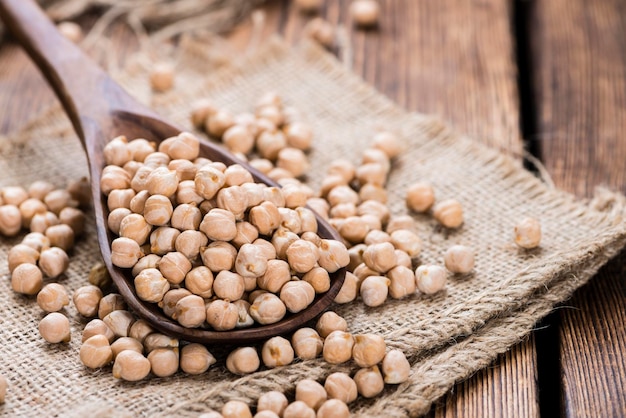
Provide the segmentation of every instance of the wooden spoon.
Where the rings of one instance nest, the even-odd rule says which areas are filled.
[[[141,301],[135,293],[132,275],[128,269],[121,269],[112,265],[110,245],[114,237],[107,227],[108,208],[100,187],[101,172],[104,166],[103,148],[110,139],[122,135],[132,138],[143,138],[158,142],[182,132],[180,128],[165,121],[155,113],[137,102],[70,41],[63,37],[33,0],[0,0],[0,16],[9,30],[25,49],[51,85],[64,108],[87,153],[99,243],[102,257],[115,284],[131,310],[148,321],[153,327],[168,335],[178,337],[185,340],[207,344],[224,343],[245,343],[287,333],[296,329],[328,308],[339,291],[345,277],[345,268],[331,275],[331,287],[329,291],[317,297],[306,310],[289,316],[275,324],[223,332],[196,328],[185,328],[169,318],[154,304]],[[241,164],[249,170],[257,182],[277,186],[273,181],[224,150],[204,140],[201,144],[201,156],[230,165],[234,163]],[[322,238],[339,239],[332,227],[318,215],[318,233]]]

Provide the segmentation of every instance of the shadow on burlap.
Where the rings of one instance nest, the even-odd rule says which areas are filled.
[[[374,332],[383,335],[390,347],[403,349],[412,364],[411,380],[399,386],[387,386],[382,396],[369,400],[360,399],[350,407],[357,416],[416,416],[427,412],[431,404],[459,381],[478,371],[530,332],[535,322],[572,294],[626,244],[623,197],[606,192],[593,202],[580,202],[564,192],[550,188],[521,168],[519,162],[460,135],[436,119],[403,111],[346,70],[331,57],[310,44],[293,50],[276,41],[270,44],[259,55],[209,76],[202,42],[189,41],[179,52],[176,91],[151,97],[145,64],[132,65],[117,78],[135,95],[182,126],[187,126],[192,100],[205,97],[234,112],[250,111],[255,99],[270,89],[279,93],[287,104],[298,107],[314,126],[315,138],[308,183],[318,186],[329,163],[339,156],[359,162],[361,150],[367,147],[375,130],[386,128],[395,131],[405,143],[405,152],[394,161],[388,185],[392,214],[405,214],[404,195],[407,186],[420,179],[432,182],[438,199],[453,197],[463,202],[467,222],[457,231],[444,231],[427,215],[415,215],[418,233],[425,243],[417,262],[441,264],[443,252],[453,244],[470,245],[476,252],[476,269],[472,275],[451,278],[445,291],[428,298],[417,294],[401,300],[391,300],[379,308],[367,308],[359,301],[333,308],[347,319],[352,333]],[[322,380],[333,371],[355,372],[355,364],[331,366],[319,358],[238,378],[226,371],[222,360],[227,349],[215,350],[218,363],[202,376],[191,377],[179,372],[174,377],[131,383],[114,380],[109,369],[95,370],[84,369],[77,356],[84,322],[71,306],[65,310],[72,322],[72,343],[57,346],[46,344],[37,333],[37,324],[42,315],[34,300],[11,292],[6,262],[0,262],[0,338],[5,342],[0,368],[11,384],[6,404],[0,407],[0,414],[52,416],[197,416],[209,408],[220,409],[226,400],[240,399],[254,406],[259,395],[269,390],[292,391],[296,382],[304,377]],[[86,161],[79,143],[59,108],[38,117],[24,132],[1,140],[0,185],[26,184],[45,177],[59,186],[87,174]],[[86,236],[73,252],[70,269],[61,280],[71,291],[86,283],[88,270],[99,258],[92,218]],[[522,252],[511,242],[514,222],[524,216],[540,218],[544,237],[540,249]],[[17,240],[3,241],[0,251],[2,259]]]

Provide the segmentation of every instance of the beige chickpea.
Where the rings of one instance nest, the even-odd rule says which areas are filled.
[[[285,252],[288,263],[293,270],[299,273],[305,273],[311,270],[316,264],[319,258],[319,250],[315,244],[305,240],[299,239],[290,244]]]
[[[119,235],[121,224],[121,222],[124,218],[132,213],[130,209],[124,208],[119,208],[110,212],[107,218],[107,226],[114,234]]]
[[[463,224],[464,220],[462,205],[455,199],[447,199],[435,204],[432,209],[433,215],[440,224],[447,228],[458,228]]]
[[[131,200],[135,197],[136,193],[131,187],[127,189],[118,189],[112,190],[109,194],[107,198],[107,206],[110,211],[122,207],[126,208],[130,208],[130,204]]]
[[[357,215],[363,216],[367,215],[371,215],[375,217],[379,220],[381,224],[386,224],[390,217],[390,211],[388,206],[378,201],[374,200],[368,200],[360,203],[357,207]],[[383,229],[378,227],[373,229]]]
[[[356,384],[352,378],[346,373],[340,372],[336,372],[327,376],[324,385],[326,391],[329,399],[337,399],[347,404],[355,400],[358,396],[358,392]]]
[[[138,261],[132,269],[132,273],[133,277],[137,276],[141,271],[150,268],[157,268],[159,262],[161,258],[159,255],[153,254],[147,254],[138,260]]]
[[[124,299],[121,294],[117,293],[109,293],[101,298],[98,305],[98,318],[102,319],[112,312],[116,310],[126,310],[127,308],[126,303]]]
[[[191,343],[182,347],[180,354],[180,367],[185,373],[193,375],[198,375],[207,371],[211,365],[215,364],[216,360],[215,358],[204,345],[196,343]]]
[[[377,0],[353,0],[350,6],[350,14],[356,25],[362,27],[372,27],[377,26],[380,12],[380,7]]]
[[[82,364],[90,368],[100,368],[109,364],[113,359],[113,352],[109,341],[105,335],[97,334],[83,341],[79,351],[79,357]]]
[[[220,241],[216,241],[210,243],[207,247],[201,250],[201,256],[204,265],[214,272],[218,272],[222,270],[229,270],[234,266],[234,262],[237,254],[237,251],[235,247],[227,242]]]
[[[269,201],[265,201],[259,205],[250,209],[249,214],[249,222],[255,226],[259,231],[260,234],[265,235],[269,235],[280,226],[281,218],[278,208],[275,204]]]
[[[252,326],[254,322],[253,318],[249,314],[250,303],[246,300],[241,299],[232,303],[237,306],[238,312],[238,319],[237,323],[236,328],[246,328]]]
[[[371,230],[366,236],[363,242],[367,245],[377,244],[385,242],[391,242],[391,236],[387,233],[381,230]]]
[[[160,333],[155,332],[147,335],[143,340],[144,350],[147,353],[149,353],[156,349],[160,348],[164,348],[177,349],[180,344],[179,340]]]
[[[391,233],[391,242],[395,248],[406,252],[410,257],[414,257],[418,256],[421,251],[422,245],[421,239],[413,232],[408,230],[400,229],[401,230],[396,230]]]
[[[222,299],[233,301],[241,299],[245,290],[245,283],[242,275],[229,271],[221,271],[214,277],[213,287],[213,291],[216,296]]]
[[[264,343],[261,352],[262,360],[264,365],[269,368],[273,368],[290,364],[294,361],[294,351],[289,341],[283,337],[277,336],[271,338]]]
[[[38,252],[38,253],[50,247],[50,243],[48,238],[41,233],[32,232],[27,234],[26,234],[22,240],[21,244],[27,245]]]
[[[361,166],[372,163],[380,165],[385,172],[389,173],[391,167],[391,163],[390,159],[385,152],[379,149],[375,148],[368,148],[363,151],[362,155],[362,159]],[[365,184],[368,182],[364,182],[361,184]],[[357,172],[358,174],[358,167]]]
[[[239,311],[236,305],[227,301],[218,299],[211,302],[206,309],[207,322],[214,330],[223,331],[230,330],[235,328],[237,324],[239,316]]]
[[[78,206],[78,202],[73,199],[69,191],[62,189],[58,189],[50,192],[44,197],[44,202],[50,211],[58,215],[62,209],[69,206],[74,207]],[[129,187],[123,187],[125,189]],[[104,179],[104,173],[103,176]]]
[[[181,233],[178,229],[164,226],[155,229],[150,236],[150,251],[154,254],[161,256],[173,251],[176,251],[176,242]]]
[[[364,264],[366,263],[361,263],[354,268],[353,273],[361,282],[367,278],[368,277],[373,276],[377,276],[378,274],[376,271],[371,269]]]
[[[166,167],[157,167],[149,173],[146,179],[146,190],[152,195],[162,195],[166,197],[173,196],[177,190],[179,182],[176,171],[171,170]]]
[[[322,352],[324,360],[332,364],[340,364],[346,362],[352,358],[352,350],[354,343],[354,339],[352,335],[346,332],[337,330],[332,332],[325,338],[324,343],[323,352]]]
[[[175,319],[176,310],[176,306],[178,302],[183,298],[192,294],[188,289],[180,287],[168,290],[164,295],[162,300],[158,302],[158,306],[162,309],[164,314],[170,318]]]
[[[277,259],[267,260],[267,267],[265,273],[257,279],[257,285],[262,289],[267,290],[273,293],[278,293],[285,283],[289,282],[291,279],[290,268],[287,262]]]
[[[429,210],[434,203],[435,199],[434,190],[430,184],[423,182],[417,182],[409,186],[406,192],[405,202],[407,207],[411,210],[418,212],[425,212]]]
[[[151,225],[160,226],[164,226],[169,223],[173,213],[173,206],[169,198],[164,195],[160,195],[156,194],[149,197],[146,201],[144,206],[143,215],[145,221]]]
[[[282,259],[287,259],[286,252],[290,245],[300,239],[298,235],[284,228],[278,228],[272,236],[272,243],[276,251],[276,256]]]
[[[74,201],[78,202],[79,206],[84,208],[90,206],[92,202],[93,198],[92,193],[92,188],[89,179],[86,177],[82,177],[79,179],[70,181],[66,189]]]
[[[514,242],[520,247],[526,249],[530,249],[538,247],[540,244],[542,234],[540,222],[534,218],[526,217],[517,223],[514,229]]]
[[[378,366],[374,365],[375,366],[360,369],[356,373],[353,378],[357,386],[358,391],[360,395],[366,398],[371,398],[376,396],[381,393],[384,388],[384,380]]]
[[[41,271],[35,264],[24,263],[17,266],[13,271],[11,275],[11,285],[13,290],[18,293],[28,295],[35,295],[43,288],[43,276]]]
[[[274,167],[273,163],[269,160],[264,158],[254,158],[249,161],[249,164],[254,168],[260,172],[264,174],[268,174]]]
[[[403,383],[408,380],[410,372],[410,365],[403,352],[399,350],[395,349],[389,351],[385,356],[382,362],[382,370],[384,377],[384,382],[390,384],[398,384]]]
[[[326,197],[331,207],[344,203],[351,203],[355,205],[359,204],[359,198],[358,193],[351,188],[347,185],[338,185],[329,191]]]
[[[385,185],[387,178],[388,169],[386,165],[374,162],[359,165],[356,170],[355,176],[359,184],[373,184],[381,187]]]
[[[343,201],[344,197],[345,197],[342,192],[343,188],[348,186],[348,183],[345,178],[338,174],[334,174],[332,175],[328,175],[322,179],[319,192],[320,196],[324,197],[328,205],[332,206],[336,206],[340,204],[351,204],[356,205],[357,202],[354,202],[353,199],[348,199],[347,201]],[[336,203],[331,205],[327,199],[331,191],[338,187],[341,188],[334,192],[331,198],[333,203]],[[348,192],[348,198],[352,193]]]
[[[273,244],[273,243],[262,238],[258,238],[253,241],[253,244],[259,247],[267,260],[270,261],[277,258],[277,254],[276,249]]]
[[[320,266],[330,273],[334,273],[341,268],[346,267],[350,261],[350,256],[345,245],[339,241],[333,240],[322,239],[319,245],[319,255],[318,262]]]
[[[258,323],[264,325],[276,323],[284,317],[286,313],[286,306],[279,298],[279,297],[271,293],[265,293],[258,296],[253,302],[250,308],[250,316]]]
[[[388,158],[393,158],[399,155],[405,148],[398,136],[391,132],[387,131],[381,131],[374,136],[372,143],[373,147],[382,151],[386,154]]]
[[[261,157],[272,161],[276,160],[279,152],[287,146],[287,141],[285,135],[279,131],[274,132],[268,131],[264,131],[257,137],[256,146],[258,152]]]
[[[84,342],[95,335],[101,335],[105,337],[110,344],[115,340],[115,335],[111,329],[100,319],[95,318],[97,319],[93,319],[86,324],[83,330],[82,337],[82,342]]]
[[[120,337],[114,341],[111,345],[111,349],[114,360],[119,353],[125,350],[131,350],[141,354],[143,351],[143,345],[137,339],[130,337]]]
[[[51,343],[69,342],[71,338],[70,329],[70,324],[68,318],[64,315],[58,312],[48,313],[39,323],[39,331],[44,340]]]
[[[36,232],[45,233],[48,228],[55,225],[59,225],[60,221],[57,215],[49,211],[44,213],[38,213],[33,216],[30,222],[29,228],[31,232]]]
[[[190,295],[184,297],[177,302],[175,309],[175,313],[173,317],[176,320],[183,326],[187,328],[195,328],[200,326],[206,321],[206,310],[203,298],[197,295]]]
[[[22,202],[29,198],[29,194],[23,187],[19,186],[7,186],[0,189],[0,195],[5,204],[15,205],[19,207]]]
[[[199,194],[197,192],[195,188],[195,182],[192,180],[184,180],[179,183],[176,194],[176,201],[180,204],[193,204],[200,205],[205,199]]]
[[[218,208],[213,208],[204,217],[199,228],[211,241],[229,241],[236,237],[237,233],[236,222],[235,216],[230,211]]]
[[[248,205],[248,209],[259,205],[265,200],[265,191],[267,187],[263,184],[250,182],[247,182],[240,185],[246,194],[246,198]]]
[[[192,265],[188,258],[183,254],[179,252],[168,252],[167,254],[163,255],[158,264],[158,268],[164,278],[168,280],[172,284],[178,284],[182,282],[187,274],[191,269]]]
[[[342,304],[348,303],[354,301],[359,293],[360,281],[354,274],[350,272],[346,272],[345,278],[341,288],[334,300],[335,303]]]
[[[123,268],[132,268],[143,255],[139,244],[130,238],[120,237],[113,240],[111,247],[111,261],[115,266]]]
[[[344,180],[345,184],[349,183],[354,179],[356,170],[355,165],[350,160],[342,158],[338,158],[340,159],[332,160],[325,172],[329,175],[337,175],[341,176]]]
[[[152,351],[148,354],[147,358],[149,361],[151,366],[151,370],[153,374],[159,377],[167,377],[173,375],[178,370],[179,362],[179,357],[178,352],[172,349],[160,348]]]
[[[223,186],[225,182],[225,175],[221,170],[209,164],[198,169],[194,181],[196,188],[196,192],[205,199],[212,199]]]
[[[305,281],[301,280],[292,280],[283,285],[280,292],[280,299],[285,305],[288,311],[292,313],[297,313],[307,308],[313,301],[315,297],[315,291],[312,285]]]
[[[397,249],[395,251],[396,254],[396,258],[398,266],[403,266],[411,269],[412,267],[412,260],[410,256],[404,251]]]
[[[217,197],[216,202],[218,208],[224,209],[232,213],[237,220],[242,220],[245,212],[248,207],[247,195],[244,189],[239,186],[231,186],[229,187],[224,187],[217,192]]]
[[[370,245],[363,251],[363,262],[370,268],[380,273],[385,273],[393,268],[397,265],[397,262],[394,245],[389,242],[384,242]]]
[[[279,212],[281,217],[281,227],[286,229],[297,234],[301,233],[301,220],[298,214],[295,210],[288,208],[279,208]]]
[[[163,297],[170,287],[170,283],[163,276],[161,272],[158,269],[150,268],[142,271],[135,277],[134,284],[137,295],[140,299],[149,302],[157,302],[162,301]]]
[[[239,248],[246,244],[251,244],[258,239],[259,233],[255,226],[250,223],[246,221],[238,221],[236,224],[237,231],[237,235],[231,241],[235,246]]]
[[[13,205],[2,205],[0,208],[0,233],[1,235],[9,237],[17,235],[21,229],[22,225],[22,216],[20,210],[17,206]]]
[[[151,364],[149,360],[141,354],[131,350],[124,350],[117,355],[112,369],[113,377],[129,381],[138,381],[147,377],[151,369]]]
[[[149,76],[150,85],[153,91],[158,92],[165,92],[173,88],[174,82],[174,69],[172,65],[167,63],[157,63],[151,70]]]
[[[389,295],[395,299],[399,299],[416,292],[416,285],[415,274],[411,268],[404,266],[398,265],[387,272],[386,276],[390,280],[389,289]]]
[[[379,185],[368,183],[361,185],[359,192],[359,197],[361,201],[373,200],[385,204],[388,202],[388,194],[387,190],[383,187]]]
[[[42,288],[37,295],[37,303],[42,310],[46,312],[54,312],[59,311],[69,304],[69,297],[67,291],[63,285],[58,283],[49,283]]]
[[[231,126],[223,132],[222,141],[225,146],[232,152],[239,152],[245,154],[247,154],[251,152],[254,146],[254,137],[252,132],[245,126],[236,124]]]
[[[330,278],[329,274],[327,270],[321,267],[315,267],[309,271],[302,276],[302,280],[310,284],[314,290],[316,294],[324,293],[330,289]]]
[[[128,142],[127,147],[131,152],[134,161],[143,162],[148,155],[156,151],[155,143],[142,138],[137,138]]]
[[[303,151],[297,148],[289,147],[285,147],[278,152],[276,162],[276,167],[288,170],[294,177],[300,177],[306,173],[310,167],[310,164],[308,158]]]
[[[337,399],[329,399],[322,404],[319,408],[317,412],[317,418],[348,418],[351,416],[350,411],[347,405],[344,401]]]
[[[291,147],[305,151],[309,149],[311,145],[313,137],[313,133],[310,125],[306,123],[297,121],[289,124],[285,129],[285,134],[287,145]]]
[[[311,379],[303,379],[296,384],[295,395],[295,400],[303,402],[316,411],[327,399],[327,393],[323,386],[319,383]]]
[[[300,237],[305,240],[313,243],[314,244],[319,247],[322,243],[322,238],[314,232],[308,231],[302,233]]]
[[[334,26],[329,22],[320,17],[316,17],[307,23],[304,28],[304,34],[326,48],[331,49],[335,43],[335,37],[336,35]]]
[[[72,298],[74,304],[78,312],[83,316],[88,318],[95,317],[98,312],[98,307],[103,296],[102,290],[98,287],[93,285],[86,285],[88,286],[83,286],[74,291]]]
[[[465,274],[470,272],[474,267],[474,255],[473,250],[469,247],[461,245],[454,245],[446,250],[444,254],[444,262],[447,269],[453,273]]]
[[[215,106],[210,100],[206,99],[199,99],[192,103],[192,108],[190,118],[192,123],[194,127],[200,129],[204,126],[205,122],[210,115],[214,114],[218,110]]]
[[[229,112],[225,110],[218,110],[214,113],[209,115],[205,122],[204,127],[208,134],[216,138],[221,138],[226,130],[234,125],[234,120],[233,115]]]
[[[70,226],[63,224],[59,224],[48,227],[45,232],[46,237],[50,240],[51,246],[58,247],[63,250],[67,251],[73,247],[75,238],[74,232]]]
[[[129,331],[129,337],[135,339],[141,343],[143,343],[144,339],[150,334],[154,332],[154,329],[149,325],[147,321],[143,319],[139,319],[132,324]]]
[[[112,284],[112,280],[106,266],[103,263],[99,262],[92,266],[89,272],[88,279],[89,283],[102,289],[106,289]]]
[[[260,366],[260,359],[256,350],[252,347],[239,347],[232,351],[228,356],[226,360],[226,366],[229,371],[234,374],[241,375],[249,374],[257,371]]]
[[[130,183],[130,187],[138,193],[142,191],[147,191],[147,182],[150,175],[154,169],[154,166],[149,166],[144,164],[144,166],[138,168],[135,173],[132,177],[132,179]],[[149,159],[152,154],[146,158]]]
[[[189,272],[187,274],[185,278],[185,287],[194,294],[195,294],[204,298],[210,298],[213,294],[212,288],[214,279],[212,271],[207,266],[199,266],[194,268]]]
[[[201,210],[193,204],[186,204],[182,203],[176,207],[171,215],[171,226],[180,230],[197,230],[202,220]]]
[[[381,336],[373,334],[361,334],[354,337],[354,344],[352,354],[354,360],[357,365],[361,367],[371,367],[381,362],[385,356],[386,344],[384,340]]]
[[[386,301],[389,289],[390,280],[388,278],[381,276],[369,276],[362,281],[360,289],[360,294],[364,304],[370,307],[376,307],[381,305]]]
[[[47,181],[43,180],[39,180],[30,184],[27,191],[30,198],[33,198],[38,200],[43,201],[44,197],[50,192],[55,189],[55,186],[51,183]]]
[[[369,232],[370,232],[371,228],[360,216],[352,216],[345,219],[342,223],[338,231],[342,237],[350,243],[355,244],[362,243]]]
[[[257,404],[257,413],[261,411],[270,411],[274,413],[278,416],[282,416],[284,411],[288,404],[288,401],[286,397],[282,392],[276,391],[270,391],[262,394],[259,398]]]
[[[68,225],[74,232],[75,236],[79,236],[84,232],[86,221],[86,214],[79,209],[70,207],[66,207],[61,210],[59,214],[59,221],[63,224]]]
[[[146,243],[152,231],[152,227],[141,214],[131,213],[123,218],[120,223],[119,232],[119,236],[122,237],[131,239],[141,246]]]
[[[285,199],[281,189],[277,187],[263,187],[263,198],[265,201],[273,203],[277,207],[285,207]]]
[[[168,147],[167,154],[174,160],[178,159],[193,160],[199,156],[200,142],[198,138],[193,134],[189,132],[182,132],[176,136]]]
[[[20,221],[22,227],[29,228],[33,218],[38,214],[45,214],[48,210],[47,206],[42,202],[44,201],[34,198],[27,199],[19,205],[19,209],[16,211],[14,205],[4,205],[0,207],[0,233],[7,236],[11,236],[11,235],[1,231],[8,227],[13,229],[17,228],[18,232]]]
[[[350,260],[347,267],[349,271],[353,271],[358,265],[363,264],[363,253],[368,246],[363,243],[362,243],[349,247],[348,252],[349,258]]]
[[[239,164],[233,164],[228,166],[224,172],[225,178],[225,187],[236,186],[243,186],[244,184],[253,185],[257,185],[255,187],[263,187],[263,185],[258,183],[254,183],[253,175],[245,168]],[[244,188],[246,192],[250,191]]]
[[[295,353],[302,360],[317,358],[322,352],[323,344],[323,340],[316,330],[306,327],[297,330],[293,335],[291,339],[291,343]]]
[[[116,337],[127,337],[129,332],[130,327],[135,320],[133,315],[129,311],[123,310],[113,310],[101,320],[112,330]]]
[[[202,248],[208,244],[208,238],[202,232],[194,230],[185,230],[176,238],[175,245],[176,252],[183,254],[188,260],[194,261],[198,256]]]
[[[10,248],[7,255],[7,259],[10,272],[13,272],[18,265],[25,263],[36,265],[40,255],[39,251],[35,249],[28,245],[21,243],[23,244],[18,244]]]
[[[379,216],[372,214],[364,214],[359,217],[362,223],[367,227],[368,233],[372,230],[382,230],[383,226]],[[357,214],[359,209],[357,208]],[[363,242],[364,240],[366,238],[363,238]]]
[[[243,244],[240,249],[235,260],[235,268],[236,272],[245,278],[256,278],[261,276],[266,273],[268,260],[267,259],[261,248],[253,244]]]
[[[248,405],[241,401],[232,400],[225,403],[223,406],[221,411],[223,418],[252,418],[252,414]]]
[[[335,331],[340,331],[347,332],[348,326],[346,320],[334,312],[328,311],[321,315],[316,324],[316,329],[319,334],[322,338],[325,338]]]
[[[103,169],[100,181],[100,186],[104,195],[108,195],[113,189],[125,189],[131,187],[131,179],[129,173],[120,167],[109,165]],[[61,197],[62,191],[55,190],[48,193],[44,199],[44,203],[52,210],[51,205],[60,211],[64,207],[68,206],[67,199],[62,196]],[[136,190],[135,187],[132,188]]]
[[[294,401],[288,405],[285,409],[283,413],[283,418],[316,418],[316,411],[312,408],[308,406],[305,402],[301,401]]]
[[[432,294],[436,293],[444,288],[447,280],[447,273],[443,267],[435,265],[422,265],[417,268],[415,272],[415,280],[417,288],[419,291],[425,294]]]
[[[177,176],[179,181],[179,186],[181,181],[192,181],[195,179],[195,175],[197,171],[197,167],[192,161],[185,159],[173,159],[168,164],[168,169],[176,171]]]

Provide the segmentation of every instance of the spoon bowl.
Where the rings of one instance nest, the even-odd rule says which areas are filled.
[[[108,141],[122,134],[129,138],[143,138],[158,143],[181,132],[181,128],[168,122],[130,96],[75,45],[61,35],[33,0],[0,0],[0,16],[11,34],[18,40],[41,71],[61,102],[87,154],[99,245],[102,257],[114,283],[132,311],[149,322],[154,328],[168,335],[189,341],[207,344],[252,342],[291,332],[312,319],[328,308],[341,288],[345,275],[345,268],[331,274],[331,287],[327,292],[317,296],[311,305],[300,313],[288,315],[278,323],[228,331],[217,331],[201,328],[186,328],[165,315],[156,304],[145,302],[138,298],[130,269],[122,269],[112,265],[111,258],[111,243],[116,237],[107,227],[108,208],[100,187],[101,172],[105,165],[103,150]],[[210,142],[201,140],[200,156],[229,165],[236,163],[240,164],[249,170],[256,182],[277,186],[275,182],[227,151]],[[320,238],[339,239],[337,232],[323,219],[316,214]]]

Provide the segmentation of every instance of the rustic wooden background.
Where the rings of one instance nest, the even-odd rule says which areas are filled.
[[[439,115],[462,132],[521,158],[525,150],[541,160],[556,185],[581,197],[591,197],[599,184],[626,193],[626,3],[620,0],[380,0],[382,12],[378,29],[366,31],[353,29],[348,12],[349,0],[328,1],[319,14],[342,29],[351,51],[347,64],[372,85],[408,110]],[[431,417],[527,417],[540,416],[595,417],[626,416],[626,252],[605,266],[594,279],[537,326],[537,330],[487,368],[456,387],[431,409]],[[21,128],[35,114],[56,100],[36,70],[15,44],[4,41],[0,46],[0,135]],[[309,17],[301,16],[289,1],[273,0],[261,9],[266,13],[262,38],[278,32],[290,42],[297,42]],[[107,34],[122,57],[136,48],[126,27],[117,24]],[[233,45],[242,48],[254,36],[250,19],[228,35]],[[79,21],[87,28],[94,18],[88,15]]]

